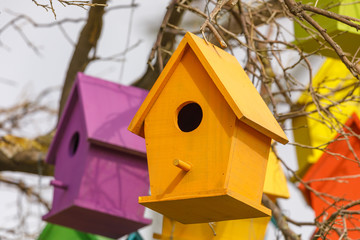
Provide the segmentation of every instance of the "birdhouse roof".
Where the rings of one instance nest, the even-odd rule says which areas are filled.
[[[327,150],[329,153],[324,152],[317,162],[311,166],[304,176],[302,180],[305,182],[318,179],[332,177],[347,175],[349,171],[344,172],[344,164],[346,164],[346,168],[352,170],[357,169],[357,165],[356,160],[353,154],[350,150],[348,144],[349,143],[354,147],[356,142],[360,141],[356,136],[349,138],[349,142],[339,135],[334,138],[339,140],[334,141],[328,145]],[[344,131],[349,132],[348,128],[352,129],[356,134],[360,134],[360,119],[354,112],[345,124]],[[309,192],[303,184],[299,184],[299,188],[304,194],[309,202],[311,202]],[[357,146],[354,150],[358,157],[360,152]],[[320,184],[332,184],[332,182],[326,181],[321,181]],[[348,159],[341,158],[343,156]],[[336,153],[335,155],[331,153]],[[342,155],[341,156],[337,155],[338,154]],[[353,161],[349,160],[354,159]]]
[[[185,51],[192,50],[195,54],[210,77],[233,111],[237,118],[258,131],[271,138],[281,143],[286,144],[288,140],[285,134],[280,126],[243,69],[235,57],[219,48],[190,33],[187,33],[172,56],[135,116],[129,126],[129,130],[140,136],[144,137],[144,121],[146,116],[174,71],[181,59]]]
[[[341,60],[331,58],[327,58],[312,80],[312,86],[316,92],[327,97],[321,98],[320,101],[323,104],[331,104],[335,101],[339,101],[345,97],[358,81],[351,73]],[[314,104],[314,102],[310,92],[305,91],[299,98],[297,102],[304,105],[307,104]]]
[[[78,73],[77,78],[70,94],[57,128],[58,129],[50,148],[47,159],[53,164],[57,150],[62,138],[62,134],[66,131],[67,123],[71,117],[72,110],[74,104],[80,104],[82,113],[85,120],[86,133],[85,134],[87,138],[91,143],[144,156],[146,156],[145,140],[129,132],[127,127],[142,102],[145,98],[148,92],[145,90],[134,87],[121,85],[86,75],[82,73]]]

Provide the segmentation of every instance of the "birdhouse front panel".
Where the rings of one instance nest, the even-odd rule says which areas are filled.
[[[358,45],[353,42],[360,42],[360,35],[356,28],[348,26],[348,25],[334,19],[323,16],[319,14],[314,14],[312,17],[321,27],[325,29],[327,33],[342,49],[348,55],[352,56],[358,51]],[[306,52],[313,52],[318,50],[322,47],[318,53],[328,57],[338,58],[337,54],[315,29],[309,24],[304,21],[300,22],[308,28],[306,30],[298,23],[294,21],[295,43]],[[316,7],[322,8],[338,14],[356,18],[360,18],[360,6],[352,0],[339,0],[335,1],[331,0],[324,0],[315,3],[317,3]],[[305,0],[301,3],[314,6],[315,2],[310,0]],[[326,44],[326,49],[321,45]]]
[[[85,119],[83,115],[79,98],[78,90],[76,86],[69,102],[69,106],[67,110],[67,114],[64,118],[62,125],[65,130],[58,130],[57,138],[62,140],[57,142],[57,152],[52,161],[56,163],[54,175],[54,179],[51,183],[54,187],[54,192],[52,212],[59,212],[69,207],[73,204],[73,200],[77,197],[81,184],[81,178],[85,171],[86,165],[87,153],[89,150],[89,145],[87,141],[87,136],[86,132]],[[49,153],[49,158],[53,154]]]
[[[311,166],[302,180],[310,186],[315,192],[311,191],[302,184],[299,187],[304,194],[308,202],[315,212],[316,216],[323,214],[323,216],[329,216],[351,202],[360,199],[360,192],[356,190],[360,184],[360,170],[357,158],[360,156],[360,140],[355,136],[350,136],[347,141],[344,137],[338,135],[336,139],[327,147],[327,151],[323,154],[317,162]],[[348,133],[350,128],[356,134],[360,134],[360,121],[356,114],[353,114],[346,123],[345,132]],[[358,215],[349,214],[344,216],[346,223],[348,229],[360,228],[360,219]],[[359,239],[360,235],[359,231],[348,231],[348,236],[352,239]],[[338,239],[339,237],[335,231],[331,231],[326,238],[331,239]],[[344,228],[342,218],[335,221],[335,227],[342,229]],[[356,205],[346,210],[353,211],[359,211],[360,207]],[[322,221],[328,218],[318,218]]]
[[[196,223],[269,216],[271,211],[260,204],[268,154],[272,137],[284,144],[288,141],[284,133],[242,68],[234,57],[222,50],[189,33],[187,33],[131,122],[129,128],[135,134],[145,137],[147,150],[150,180],[151,196],[140,197],[138,202],[148,207],[182,223]]]
[[[214,190],[223,190],[229,161],[230,149],[235,125],[236,117],[212,81],[190,48],[185,54],[150,111],[145,121],[145,132],[149,164],[149,170],[155,174],[150,174],[151,190],[151,195],[168,195],[177,196],[193,194]],[[174,166],[173,161],[177,159],[191,165],[191,171],[187,172]]]
[[[143,217],[145,208],[137,203],[138,196],[147,194],[149,187],[148,174],[144,148],[145,144],[144,140],[132,134],[129,144],[125,141],[131,133],[124,131],[136,110],[146,95],[146,91],[130,87],[123,86],[81,74],[79,74],[59,123],[57,131],[48,153],[47,162],[55,165],[55,179],[50,182],[54,187],[53,206],[49,213],[42,218],[46,221],[86,232],[102,235],[113,238],[118,238],[149,224],[151,221]]]

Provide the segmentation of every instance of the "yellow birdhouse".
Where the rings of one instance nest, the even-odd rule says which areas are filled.
[[[145,138],[147,151],[151,196],[139,197],[139,203],[182,223],[196,223],[269,216],[271,212],[261,204],[265,174],[271,139],[274,139],[284,144],[288,142],[287,137],[277,122],[235,57],[190,33],[187,33],[156,82],[131,122],[128,130]]]
[[[170,240],[238,240],[242,239],[251,240],[264,240],[267,226],[271,218],[269,217],[265,217],[250,219],[246,219],[226,221],[211,223],[189,224],[185,225],[170,219],[164,216],[163,223],[162,234],[154,234],[153,239]]]
[[[324,63],[315,76],[312,82],[314,90],[324,97],[319,99],[319,103],[323,108],[328,110],[334,117],[330,117],[323,111],[320,115],[309,92],[304,92],[298,100],[298,104],[306,106],[305,111],[309,113],[308,115],[294,118],[292,122],[295,141],[300,144],[315,147],[312,149],[310,148],[296,147],[298,163],[298,175],[302,177],[311,165],[317,162],[317,161],[323,153],[320,149],[326,147],[327,143],[333,140],[337,133],[333,128],[343,129],[339,123],[344,124],[346,121],[354,112],[360,115],[360,106],[359,102],[355,100],[351,100],[351,96],[360,96],[360,90],[357,85],[358,81],[349,71],[343,63],[339,60],[328,58]],[[349,97],[344,101],[345,96]]]
[[[273,151],[270,151],[266,172],[264,185],[263,192],[267,195],[273,200],[275,200],[278,198],[289,198],[290,196],[285,175],[279,161]]]

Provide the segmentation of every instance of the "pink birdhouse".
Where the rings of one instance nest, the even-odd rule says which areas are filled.
[[[147,91],[133,87],[116,84],[79,73],[58,126],[57,131],[48,153],[47,162],[55,165],[55,179],[50,182],[54,187],[53,205],[49,213],[42,218],[46,221],[83,231],[113,238],[118,238],[151,223],[151,221],[144,218],[144,207],[138,204],[138,196],[148,194],[149,180],[147,169],[145,143],[143,139],[129,132],[127,127],[146,96]]]

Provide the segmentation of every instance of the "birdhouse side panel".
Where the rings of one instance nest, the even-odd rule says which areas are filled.
[[[77,200],[82,206],[86,206],[94,210],[134,221],[144,222],[144,207],[138,204],[138,196],[145,195],[149,192],[149,180],[146,159],[133,155],[95,145],[91,145],[85,172],[82,178],[79,196]]]
[[[216,87],[190,48],[188,48],[157,100],[152,107],[145,120],[145,131],[150,177],[151,195],[181,195],[193,193],[200,194],[200,192],[224,189],[224,181],[228,163],[232,137],[235,126],[236,116]],[[173,165],[173,161],[177,159],[190,165],[191,169],[187,172]]]
[[[271,139],[238,120],[236,123],[236,133],[233,138],[232,149],[231,151],[229,168],[227,176],[228,188],[233,191],[238,193],[258,203],[261,202],[268,158],[270,149]]]
[[[55,213],[71,205],[78,195],[79,187],[80,189],[81,180],[86,164],[86,160],[89,147],[89,142],[88,144],[85,125],[85,121],[81,105],[79,103],[76,90],[73,104],[68,111],[64,112],[66,120],[57,131],[61,131],[61,134],[56,134],[61,138],[56,142],[60,143],[57,147],[54,180],[59,184],[54,186],[54,195],[51,213]]]

